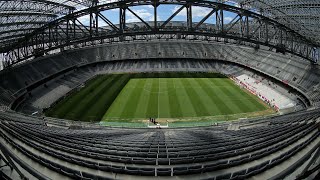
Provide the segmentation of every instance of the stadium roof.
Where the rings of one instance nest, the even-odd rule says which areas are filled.
[[[298,32],[308,38],[320,44],[320,0],[231,0],[237,2],[239,6],[246,9],[253,10],[259,12],[265,16],[272,18]]]
[[[4,47],[14,42],[28,34],[47,23],[52,21],[59,17],[66,15],[71,12],[91,6],[91,5],[98,0],[0,0],[0,47]],[[98,4],[112,2],[115,0],[100,0]]]
[[[20,38],[22,38],[43,25],[69,13],[92,6],[94,4],[103,4],[118,1],[120,0],[0,0],[0,48],[16,42]],[[209,0],[211,1],[215,1],[227,3],[233,3],[234,5],[255,11],[272,18],[298,32],[308,38],[320,44],[320,0],[239,0]]]

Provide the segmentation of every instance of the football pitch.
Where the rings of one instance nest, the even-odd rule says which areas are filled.
[[[140,122],[151,117],[164,120],[184,119],[195,120],[225,115],[229,115],[246,114],[247,117],[251,113],[270,113],[270,108],[255,96],[238,87],[234,82],[220,74],[208,73],[151,73],[147,74],[123,74],[101,75],[88,82],[84,88],[77,92],[75,92],[58,103],[46,113],[49,116],[68,119],[87,121],[133,122]]]

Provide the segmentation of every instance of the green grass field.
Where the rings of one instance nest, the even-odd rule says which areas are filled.
[[[272,110],[255,96],[241,89],[229,79],[219,74],[207,73],[167,73],[155,74],[124,74],[102,75],[95,78],[87,83],[86,86],[79,91],[68,96],[46,112],[46,115],[54,117],[77,120],[88,121],[131,122],[140,122],[151,117],[157,118],[161,120],[169,120],[174,121],[179,119],[190,120],[208,119],[226,115],[234,115],[240,117],[254,115],[262,115],[270,113]]]

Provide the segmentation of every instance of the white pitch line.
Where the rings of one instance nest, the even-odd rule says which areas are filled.
[[[159,102],[160,88],[161,87],[160,82],[160,78],[158,78],[159,80],[158,94],[158,119],[159,117],[159,108],[160,110]]]

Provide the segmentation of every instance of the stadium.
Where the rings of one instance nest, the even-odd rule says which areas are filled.
[[[320,179],[320,68],[318,62],[320,58],[320,1],[315,0],[116,0],[0,0],[0,179],[85,179],[210,179],[214,180],[237,179]]]

